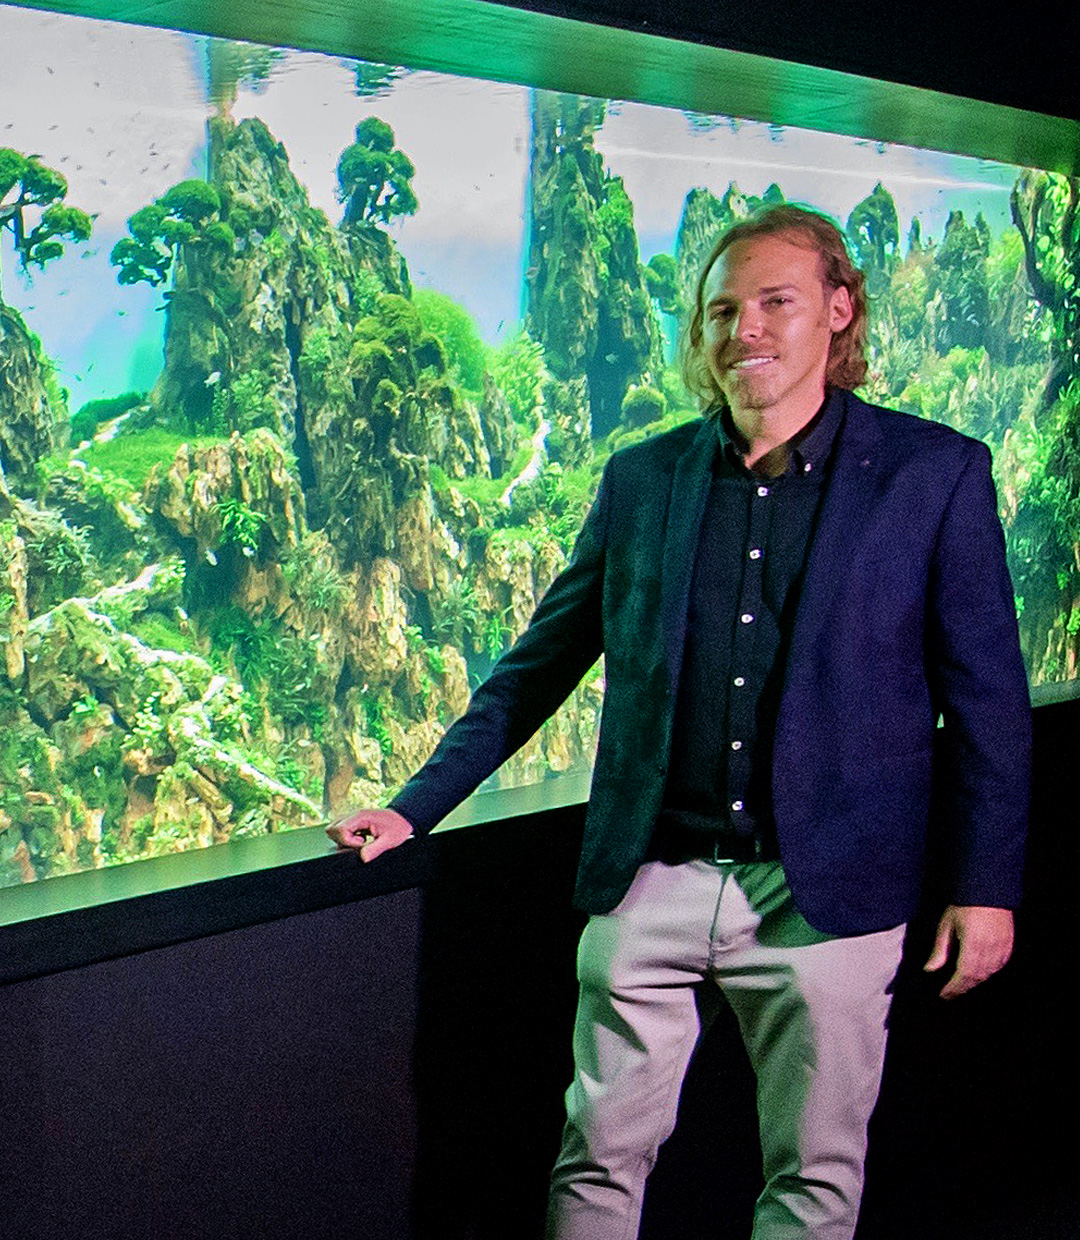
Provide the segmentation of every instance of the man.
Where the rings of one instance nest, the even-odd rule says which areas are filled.
[[[713,980],[734,1008],[756,1073],[766,1185],[756,1207],[753,1240],[851,1240],[859,1208],[867,1125],[880,1084],[889,998],[907,921],[916,906],[933,791],[951,895],[927,969],[955,964],[942,995],[957,996],[998,970],[1009,957],[1020,877],[1027,792],[1029,705],[986,447],[945,427],[866,405],[850,393],[865,377],[865,289],[837,228],[818,214],[784,204],[734,226],[717,242],[699,281],[684,361],[688,384],[704,398],[705,417],[612,457],[568,567],[541,602],[529,627],[390,810],[357,813],[329,833],[368,860],[432,825],[535,731],[603,651],[608,685],[575,899],[591,916],[579,953],[580,998],[563,1144],[552,1181],[547,1234],[560,1240],[623,1240],[636,1234],[646,1175],[674,1122],[679,1089],[698,1034],[694,988]],[[937,718],[945,725],[930,769]]]

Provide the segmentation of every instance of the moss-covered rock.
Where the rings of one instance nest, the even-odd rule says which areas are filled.
[[[761,197],[743,193],[735,182],[731,182],[721,198],[704,188],[693,188],[688,192],[684,203],[676,240],[676,256],[680,302],[688,307],[693,305],[693,293],[707,257],[722,232],[739,219],[745,218],[761,207],[784,202],[784,197],[778,186],[771,184]]]
[[[39,341],[29,330],[18,312],[0,302],[0,471],[14,492],[26,495],[36,490],[36,463],[67,444],[68,416],[62,393],[52,377],[53,367],[43,353]]]
[[[19,536],[17,523],[9,517],[0,522],[0,640],[4,654],[4,669],[10,682],[20,683],[24,670],[24,644],[29,620],[27,588],[27,560],[24,540]]]
[[[530,263],[528,271],[528,323],[530,335],[544,345],[546,361],[554,379],[563,384],[587,377],[590,435],[604,436],[618,423],[624,395],[631,384],[656,383],[663,364],[658,321],[642,275],[632,205],[620,178],[608,175],[592,138],[604,116],[602,101],[536,92],[533,97],[533,140],[530,173]],[[576,464],[576,453],[568,451],[562,459]]]

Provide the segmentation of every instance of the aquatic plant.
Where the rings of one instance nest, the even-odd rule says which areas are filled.
[[[501,611],[489,616],[485,622],[483,637],[485,651],[490,659],[495,660],[502,654],[513,634],[508,622],[509,608],[505,608]]]
[[[472,584],[465,576],[451,578],[445,591],[431,597],[432,629],[435,637],[460,649],[464,648],[467,640],[475,646],[483,623],[483,614],[478,604]]]
[[[217,108],[220,115],[229,115],[236,100],[239,83],[244,82],[252,84],[264,83],[269,77],[273,67],[284,55],[280,49],[249,43],[210,37],[206,42],[207,92],[210,100]]]
[[[1011,197],[1011,211],[1022,240],[1026,271],[1033,295],[1053,315],[1055,352],[1063,364],[1051,397],[1080,375],[1080,178],[1025,169],[1014,185]]]
[[[368,116],[358,124],[355,131],[355,142],[343,151],[337,164],[338,199],[346,205],[344,222],[346,226],[387,223],[394,218],[416,213],[418,203],[411,184],[416,169],[405,154],[396,147],[393,129],[378,117]]]
[[[230,384],[222,385],[220,381],[214,384],[209,415],[204,422],[199,418],[196,406],[190,404],[185,408],[192,430],[201,430],[224,436],[237,432],[244,434],[258,427],[274,427],[276,423],[277,403],[270,389],[271,380],[255,368],[238,375]]]
[[[980,212],[972,225],[966,224],[962,210],[950,212],[941,244],[934,249],[930,271],[931,276],[930,293],[940,299],[940,310],[937,316],[934,345],[939,353],[946,354],[954,347],[975,348],[986,343],[991,314],[986,268],[990,245],[989,228]]]
[[[85,242],[91,235],[93,224],[91,216],[79,209],[65,204],[68,187],[67,179],[58,171],[44,164],[38,156],[22,154],[10,148],[0,148],[0,236],[5,227],[11,230],[15,252],[24,271],[33,266],[41,268],[64,253],[64,241]],[[36,222],[30,227],[31,211],[36,215]],[[2,304],[2,282],[0,282],[0,304]]]
[[[117,279],[122,286],[145,282],[156,287],[167,281],[180,245],[201,245],[210,252],[227,256],[233,252],[236,237],[233,229],[220,218],[222,203],[218,191],[205,180],[189,179],[175,185],[151,204],[134,213],[128,220],[129,237],[123,238],[114,245],[110,255],[111,264],[119,268]]]
[[[150,427],[131,434],[122,434],[106,442],[94,441],[79,451],[79,456],[88,466],[123,478],[135,488],[140,491],[156,467],[161,471],[167,470],[174,460],[179,449],[186,443],[194,452],[221,441],[222,436],[206,435],[191,436],[162,427]]]
[[[266,653],[273,639],[270,631],[256,622],[249,613],[239,606],[231,605],[214,610],[207,618],[206,624],[213,650],[218,653],[231,655],[237,671],[245,682],[258,683],[264,674]],[[218,660],[219,667],[224,661]]]
[[[355,273],[352,284],[352,291],[353,303],[358,316],[375,314],[379,297],[388,290],[375,272],[362,268]]]
[[[631,426],[644,426],[654,422],[663,416],[666,411],[667,401],[663,394],[652,385],[631,385],[624,397],[622,404],[622,421]]]
[[[377,741],[384,757],[392,757],[394,752],[393,741],[386,720],[386,710],[382,701],[372,697],[364,697],[363,703],[368,732],[370,736]]]
[[[94,580],[95,562],[90,546],[89,531],[84,527],[71,525],[56,513],[45,508],[27,515],[27,524],[22,529],[28,567],[27,573],[28,603],[32,615],[44,611],[65,599],[84,591]]]
[[[678,263],[673,255],[666,253],[658,253],[652,257],[641,271],[649,294],[655,301],[659,310],[668,315],[679,315],[683,308],[679,278]]]
[[[472,392],[478,392],[482,389],[486,367],[486,350],[475,321],[468,311],[444,294],[431,289],[417,289],[413,296],[413,303],[425,328],[436,336],[443,345],[452,375],[462,387]]]
[[[487,365],[496,383],[508,401],[513,418],[522,427],[531,430],[537,425],[537,413],[541,406],[543,385],[546,374],[543,344],[531,338],[524,329],[500,347],[488,351]]]
[[[346,602],[350,586],[337,567],[325,536],[308,532],[282,564],[283,578],[292,596],[301,606],[315,611],[338,615]]]
[[[236,543],[247,553],[252,554],[258,551],[261,532],[267,521],[267,517],[236,497],[226,496],[217,502],[216,507],[222,523],[222,543]]]
[[[393,84],[409,71],[402,67],[375,62],[357,61],[355,65],[355,93],[361,97],[379,97],[388,94]]]

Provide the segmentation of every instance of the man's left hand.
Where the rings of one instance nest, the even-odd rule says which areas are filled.
[[[941,998],[949,999],[968,991],[1000,970],[1011,956],[1014,937],[1014,923],[1012,910],[993,907],[949,905],[939,923],[933,950],[924,968],[928,973],[943,968],[951,958],[955,947],[955,970],[941,992]]]

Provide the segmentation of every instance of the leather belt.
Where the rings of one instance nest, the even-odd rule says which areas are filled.
[[[649,860],[659,860],[667,864],[679,864],[692,860],[706,860],[715,864],[732,863],[747,863],[765,859],[760,839],[755,836],[741,836],[691,831],[668,826],[659,829],[651,844],[647,855]]]

